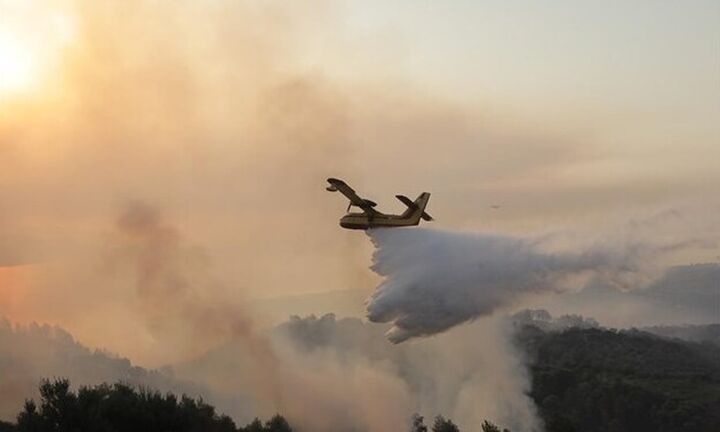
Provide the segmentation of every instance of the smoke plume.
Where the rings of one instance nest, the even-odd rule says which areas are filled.
[[[115,273],[128,275],[135,280],[137,311],[157,343],[157,349],[164,353],[174,353],[168,358],[180,358],[185,359],[197,356],[227,340],[239,340],[245,349],[247,362],[243,366],[253,372],[244,375],[243,385],[250,388],[258,397],[279,408],[281,404],[280,390],[276,381],[278,360],[268,340],[256,332],[252,319],[240,305],[224,302],[218,297],[219,283],[212,278],[207,257],[199,248],[188,245],[177,228],[163,220],[156,208],[140,202],[133,202],[128,205],[117,220],[116,248],[111,249],[106,264]]]
[[[572,251],[549,251],[546,239],[527,239],[496,235],[455,232],[426,229],[376,229],[368,232],[376,248],[371,269],[385,278],[369,300],[367,307],[368,318],[374,322],[393,323],[387,338],[396,343],[415,337],[437,334],[457,325],[492,313],[500,308],[510,306],[527,294],[564,290],[592,279],[623,287],[633,284],[647,273],[641,268],[656,249],[648,246],[634,245],[612,247],[608,245],[594,246]]]

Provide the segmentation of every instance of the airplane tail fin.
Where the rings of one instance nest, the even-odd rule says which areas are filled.
[[[428,203],[430,197],[430,193],[425,192],[420,194],[416,200],[412,201],[407,197],[403,195],[396,195],[396,198],[405,204],[408,208],[403,214],[402,216],[417,220],[418,223],[421,218],[426,221],[430,221],[434,220],[429,214],[424,211]]]

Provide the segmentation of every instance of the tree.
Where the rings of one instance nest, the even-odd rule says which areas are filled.
[[[16,428],[14,424],[0,420],[0,432],[15,432]]]
[[[121,383],[110,386],[105,384],[93,387],[81,387],[77,393],[70,390],[69,380],[61,379],[52,382],[45,380],[40,387],[41,402],[39,406],[32,400],[26,402],[24,408],[18,416],[17,432],[112,431],[124,431],[147,430],[186,432],[237,432],[235,424],[229,417],[216,415],[214,408],[202,401],[183,395],[180,400],[172,394],[162,395],[158,392],[145,389],[138,389]],[[261,431],[290,432],[289,428],[283,430],[281,422],[275,422],[280,425],[280,429],[261,429]]]
[[[435,419],[432,430],[432,432],[459,432],[459,428],[449,419],[445,419],[442,415],[438,415]]]
[[[260,419],[256,418],[254,420],[243,428],[238,428],[239,432],[264,432],[265,429]]]
[[[287,421],[280,414],[276,414],[266,423],[265,430],[267,432],[292,432],[292,429]]]
[[[37,410],[37,406],[33,400],[26,400],[23,409],[17,417],[17,430],[27,432],[41,432],[43,429],[42,420]]]
[[[418,414],[418,413],[414,413],[411,420],[412,421],[411,430],[409,431],[414,432],[427,432],[427,427],[424,423],[424,417]]]
[[[68,379],[59,379],[52,382],[48,380],[42,380],[40,387],[40,391],[42,403],[40,409],[43,426],[59,431],[70,431],[79,429],[80,425],[77,398],[75,394],[70,390],[70,384]]]
[[[481,426],[482,432],[500,432],[500,428],[494,424],[486,420],[485,420]]]

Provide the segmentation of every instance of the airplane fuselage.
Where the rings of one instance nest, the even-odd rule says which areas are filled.
[[[367,215],[363,213],[350,213],[340,218],[340,225],[342,228],[351,229],[366,230],[371,228],[384,227],[391,227],[414,226],[419,224],[419,218],[413,218],[401,217],[397,215],[376,214],[371,218]]]

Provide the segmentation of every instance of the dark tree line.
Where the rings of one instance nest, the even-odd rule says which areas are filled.
[[[170,393],[165,394],[120,383],[112,385],[103,384],[91,387],[82,387],[76,392],[71,390],[69,381],[65,379],[51,381],[45,380],[40,385],[40,401],[38,405],[34,400],[27,400],[23,409],[17,417],[17,425],[0,422],[0,432],[77,432],[86,431],[111,432],[136,431],[211,432],[292,432],[290,424],[278,414],[263,424],[258,418],[245,427],[238,428],[230,417],[217,414],[214,407],[202,401],[184,395],[179,398]]]
[[[431,432],[460,432],[460,429],[449,419],[447,419],[441,415],[435,417],[431,430]],[[424,418],[416,413],[411,420],[411,427],[410,432],[428,432],[428,428],[424,422]],[[485,421],[481,427],[482,432],[501,432],[500,428],[494,424],[488,421]],[[507,429],[502,429],[502,432],[511,432]]]
[[[187,432],[293,432],[289,423],[279,414],[264,422],[257,418],[244,427],[237,427],[230,417],[216,413],[215,408],[201,400],[183,395],[179,398],[171,393],[162,394],[158,392],[121,383],[82,387],[73,392],[68,379],[43,380],[40,386],[40,403],[28,399],[17,417],[17,424],[0,421],[0,432],[113,432],[158,431]],[[411,432],[460,432],[458,426],[441,415],[436,417],[430,429],[425,425],[423,416],[414,415],[411,421]],[[482,432],[501,432],[497,426],[487,421],[482,425]],[[502,432],[510,432],[504,428]]]

